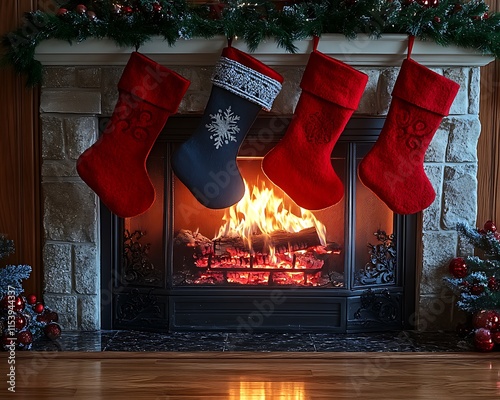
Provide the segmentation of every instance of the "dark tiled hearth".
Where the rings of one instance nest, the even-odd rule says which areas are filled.
[[[450,352],[473,351],[469,343],[459,338],[456,334],[436,332],[428,333],[419,333],[410,331],[389,333],[337,334],[297,333],[284,334],[268,333],[249,334],[207,332],[173,333],[169,334],[129,331],[101,331],[97,332],[64,332],[61,338],[57,341],[53,342],[43,339],[36,342],[32,350],[45,351],[155,351],[178,352],[217,351],[237,352],[242,351],[273,352],[339,352],[343,351],[352,352]]]

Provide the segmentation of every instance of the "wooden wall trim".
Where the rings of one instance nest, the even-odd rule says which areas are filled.
[[[8,264],[30,264],[33,269],[30,279],[23,284],[26,293],[41,293],[42,262],[41,257],[40,188],[40,160],[38,103],[39,95],[37,89],[26,89],[25,78],[15,74],[11,68],[0,68],[0,121],[2,121],[0,128],[0,231],[15,241],[16,252],[6,260]],[[36,8],[37,0],[10,0],[0,2],[0,36],[18,27],[23,13]]]
[[[500,121],[499,113],[500,109],[500,62],[498,60],[481,69],[480,119],[482,126],[478,147],[478,208],[477,225],[481,226],[486,220],[491,219],[495,221],[500,225]],[[489,0],[490,8],[493,11],[500,11],[500,0]]]

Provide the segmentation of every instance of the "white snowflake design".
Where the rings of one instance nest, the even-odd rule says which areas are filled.
[[[235,114],[231,111],[231,105],[223,112],[220,108],[217,114],[210,114],[210,118],[212,119],[212,123],[205,125],[209,132],[213,133],[209,138],[214,140],[214,146],[218,149],[225,144],[227,145],[230,141],[236,142],[236,134],[241,131],[236,122],[240,120],[240,116]]]

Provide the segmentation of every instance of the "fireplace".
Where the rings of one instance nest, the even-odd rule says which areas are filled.
[[[390,93],[406,50],[406,35],[387,35],[376,41],[361,37],[354,41],[347,41],[340,35],[324,35],[319,50],[348,63],[368,74],[369,81],[355,116],[336,147],[333,160],[337,172],[347,177],[345,197],[341,204],[343,225],[327,219],[327,245],[338,245],[339,254],[330,253],[322,279],[336,277],[329,285],[279,285],[228,283],[223,273],[223,284],[196,281],[196,275],[186,277],[185,266],[173,273],[174,237],[172,232],[182,229],[198,232],[211,241],[220,225],[209,227],[205,233],[200,224],[178,224],[181,218],[166,218],[173,210],[175,199],[163,195],[180,186],[172,174],[153,176],[159,186],[158,199],[149,214],[151,218],[159,217],[167,226],[157,233],[148,228],[145,236],[137,237],[146,229],[139,222],[119,220],[108,214],[95,195],[79,178],[75,170],[76,159],[98,136],[100,118],[110,116],[117,99],[116,84],[131,51],[117,48],[109,42],[88,40],[75,46],[56,41],[43,42],[37,49],[37,57],[45,66],[45,82],[41,90],[42,168],[44,302],[59,313],[65,330],[93,330],[111,326],[112,316],[126,301],[121,292],[129,292],[130,305],[122,309],[122,317],[130,317],[132,309],[153,305],[149,319],[160,313],[163,323],[158,329],[189,329],[192,317],[217,327],[236,313],[244,319],[256,310],[255,301],[262,305],[274,293],[287,293],[287,300],[267,322],[286,327],[294,322],[289,317],[298,314],[294,304],[310,303],[303,298],[321,297],[327,303],[311,305],[302,315],[316,317],[324,326],[316,327],[307,319],[310,329],[330,331],[357,330],[369,318],[370,303],[385,311],[382,300],[400,302],[405,295],[412,297],[401,310],[403,316],[398,323],[414,325],[421,330],[453,329],[457,321],[452,296],[441,284],[447,272],[446,265],[453,256],[471,254],[473,249],[464,244],[455,229],[457,222],[476,223],[477,159],[475,149],[480,130],[478,114],[479,66],[487,64],[492,58],[452,46],[443,48],[431,43],[415,42],[413,58],[461,84],[461,88],[448,117],[444,119],[426,154],[425,169],[437,193],[436,201],[420,214],[410,217],[384,215],[382,224],[368,224],[365,216],[355,212],[356,196],[361,196],[363,190],[352,173],[359,158],[374,141],[380,125],[368,133],[366,127],[354,126],[368,121],[380,124],[387,113],[391,98]],[[171,125],[164,131],[171,140],[163,143],[169,155],[197,125],[195,116],[202,113],[209,94],[212,68],[225,44],[224,37],[208,40],[181,41],[169,49],[160,39],[143,46],[142,52],[191,80],[191,85],[172,124],[193,124],[173,135]],[[298,55],[286,54],[270,42],[260,46],[255,55],[267,64],[275,67],[285,78],[283,90],[276,100],[271,115],[276,124],[292,114],[300,92],[298,86],[311,45],[310,41],[298,41]],[[379,229],[395,236],[398,263],[406,264],[396,273],[397,285],[356,287],[356,272],[364,268],[366,261],[356,261],[369,254],[369,246],[382,244],[374,234]],[[131,240],[146,245],[151,242],[149,253],[151,264],[166,266],[159,277],[154,274],[148,278],[150,287],[119,283],[110,265],[118,265],[114,259],[124,253],[107,250],[122,248],[124,229],[129,229]],[[257,143],[261,152],[247,157],[258,157],[273,145],[266,130],[258,132],[270,122],[258,119],[246,146],[250,150]],[[231,291],[248,295],[246,302],[228,301],[226,295]],[[172,246],[155,255],[153,236]],[[416,244],[414,257],[401,255],[406,241]],[[204,290],[219,302],[210,303],[199,297],[197,290]],[[177,323],[164,318],[173,306],[179,313]],[[154,301],[160,289],[169,301]],[[165,156],[157,156],[149,161],[167,164]],[[146,322],[140,318],[134,321],[136,327],[143,328]],[[229,310],[225,315],[216,314],[223,304]],[[312,268],[305,273],[301,272],[299,280],[314,273]],[[183,207],[188,215],[199,210]],[[166,281],[177,283],[167,290]],[[272,130],[275,141],[281,133]],[[261,329],[277,330],[276,325]],[[254,326],[260,318],[254,313]],[[340,218],[340,211],[330,218]],[[356,237],[363,230],[365,237]]]
[[[121,219],[104,212],[101,227],[109,237],[108,246],[102,248],[102,273],[113,278],[112,300],[106,313],[108,327],[126,329],[145,329],[165,331],[206,330],[247,332],[270,331],[301,331],[346,332],[410,328],[409,317],[415,310],[415,216],[396,215],[358,180],[356,172],[358,164],[376,140],[384,122],[384,118],[354,117],[342,134],[331,156],[332,165],[344,184],[345,194],[342,202],[323,210],[312,212],[300,208],[266,178],[261,169],[262,158],[282,137],[290,120],[284,116],[259,117],[242,144],[237,161],[246,185],[245,197],[234,206],[220,210],[208,209],[200,203],[172,172],[170,160],[173,151],[192,133],[201,118],[195,116],[170,118],[148,159],[148,170],[159,196],[152,208],[138,217]]]

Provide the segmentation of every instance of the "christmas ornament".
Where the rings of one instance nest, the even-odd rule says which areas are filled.
[[[441,18],[437,16],[436,15],[433,19],[435,23],[441,23]]]
[[[98,141],[83,153],[77,161],[77,170],[79,175],[96,193],[111,211],[123,218],[134,217],[147,211],[154,202],[156,194],[146,169],[146,160],[155,141],[170,115],[176,112],[190,82],[173,71],[162,66],[138,52],[133,52],[118,83],[119,97],[112,116],[103,134]]]
[[[124,12],[123,13],[127,14],[131,14],[133,11],[132,7],[129,6],[125,6],[120,9]]]
[[[212,77],[213,86],[210,97],[200,124],[194,133],[173,155],[172,167],[179,180],[184,183],[201,204],[212,209],[226,208],[238,202],[243,196],[245,190],[243,180],[236,164],[236,158],[240,145],[261,109],[269,111],[275,98],[281,89],[282,77],[276,72],[251,56],[229,45],[223,51]]]
[[[15,299],[13,306],[13,310],[15,311],[19,311],[23,310],[25,306],[25,302],[23,298],[21,296],[17,296]]]
[[[61,327],[56,323],[52,322],[48,324],[44,327],[44,332],[47,337],[52,340],[56,340],[60,338],[61,334]]]
[[[449,265],[449,272],[456,278],[463,278],[467,276],[468,272],[467,266],[464,259],[460,257],[459,257],[452,259]]]
[[[37,300],[37,299],[36,295],[32,294],[26,297],[27,302],[29,305],[33,305],[36,304]]]
[[[498,313],[492,310],[482,310],[476,314],[473,320],[473,324],[474,328],[484,328],[490,330],[494,330],[499,328],[500,321],[500,317]]]
[[[21,330],[25,328],[27,324],[27,318],[22,315],[16,315],[14,319],[15,325],[15,329],[20,331]]]
[[[94,21],[97,19],[96,13],[92,11],[88,11],[87,14],[88,19]]]
[[[486,221],[483,227],[485,232],[493,232],[493,233],[497,231],[497,229],[496,224],[491,220],[487,220],[489,221]]]
[[[153,3],[153,11],[157,13],[161,12],[162,8],[161,4],[157,3]]]
[[[345,126],[358,105],[368,79],[366,75],[339,61],[331,58],[317,51],[316,46],[311,54],[300,85],[302,90],[293,118],[284,137],[263,159],[262,168],[267,177],[301,207],[310,210],[322,209],[338,203],[344,195],[344,186],[332,167],[331,156],[332,150]]]
[[[477,350],[487,352],[492,350],[494,346],[494,343],[492,339],[491,331],[487,329],[483,328],[478,328],[475,332],[474,340],[475,346]]]
[[[479,295],[481,295],[484,291],[484,286],[480,284],[473,284],[470,288],[470,294],[478,296]]]
[[[43,312],[45,308],[45,306],[41,303],[37,303],[33,308],[35,312],[39,314],[43,313]]]
[[[63,16],[67,14],[68,12],[69,11],[65,8],[59,8],[56,14],[58,16]]]
[[[424,154],[443,118],[447,115],[459,88],[457,83],[440,75],[409,58],[404,60],[392,93],[393,97],[388,114],[378,140],[359,165],[358,173],[360,180],[397,214],[414,214],[426,208],[435,200],[435,192],[423,168]]]
[[[30,345],[33,341],[33,337],[31,332],[29,330],[25,330],[20,332],[16,335],[18,344],[25,346],[26,346]]]
[[[87,9],[85,5],[81,4],[80,4],[76,6],[75,11],[80,14],[84,14],[85,13]]]

